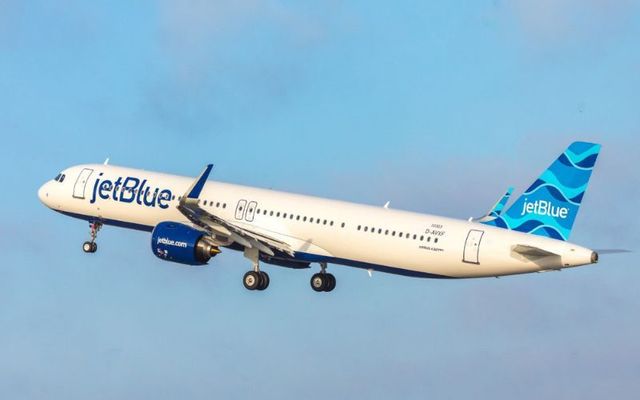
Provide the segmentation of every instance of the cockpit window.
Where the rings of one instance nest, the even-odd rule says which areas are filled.
[[[60,183],[62,183],[66,177],[66,175],[64,174],[62,174],[59,180]]]
[[[61,173],[57,175],[54,179],[55,181],[59,181],[62,175]]]

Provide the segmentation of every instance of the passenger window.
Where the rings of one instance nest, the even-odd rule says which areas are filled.
[[[306,216],[303,218],[303,222],[306,222],[307,221],[307,217]]]
[[[287,213],[284,213],[283,215],[283,219],[284,217],[286,220],[287,216]]]
[[[280,217],[281,213],[279,212],[277,212],[276,216],[279,217]]]
[[[438,243],[439,239],[437,238],[435,238],[434,241],[434,243]]]
[[[324,220],[323,223],[323,225],[327,225],[327,220]]]
[[[382,229],[378,229],[378,234],[381,234],[382,233]]]
[[[368,232],[368,227],[366,226],[365,225],[364,232]]]
[[[300,215],[297,215],[296,218],[297,221],[301,220],[300,219]]]
[[[424,240],[424,236],[421,236],[420,239],[420,241],[423,241]]]
[[[225,209],[227,205],[226,204],[225,202],[223,205],[223,209]]]
[[[417,235],[415,233],[413,236],[413,240],[416,240],[417,239]]]
[[[345,228],[346,224],[344,223],[342,223],[341,227],[344,228]]]
[[[271,216],[275,215],[274,214],[274,212],[272,211],[268,214]]]
[[[427,242],[431,242],[431,237],[427,237]]]
[[[396,232],[394,230],[392,233],[392,236],[396,237],[394,236],[396,236]]]
[[[313,223],[314,222],[314,218],[312,216],[310,219],[310,223]]]
[[[385,230],[385,235],[388,235],[389,234],[389,230]]]

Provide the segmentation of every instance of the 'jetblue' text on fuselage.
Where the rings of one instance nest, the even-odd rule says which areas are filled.
[[[91,204],[95,203],[98,199],[118,201],[124,203],[134,203],[149,207],[158,207],[162,209],[167,209],[172,198],[172,192],[168,189],[152,188],[147,185],[147,179],[142,180],[135,177],[118,177],[114,182],[110,180],[101,180],[102,172],[99,177],[95,182],[92,193]]]

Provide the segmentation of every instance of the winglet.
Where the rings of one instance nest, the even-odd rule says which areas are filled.
[[[213,164],[208,164],[204,171],[203,171],[199,177],[192,185],[188,190],[185,197],[189,199],[197,199],[200,195],[208,178],[211,171],[213,167]]]

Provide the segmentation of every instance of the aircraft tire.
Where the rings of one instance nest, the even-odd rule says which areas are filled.
[[[94,243],[88,241],[83,243],[83,251],[86,253],[93,253],[95,252],[94,247]],[[97,251],[97,246],[95,248]]]
[[[262,291],[267,289],[269,287],[270,281],[269,275],[265,272],[261,271],[259,273],[260,279],[260,283],[258,287],[258,290]]]
[[[336,286],[336,279],[334,275],[332,274],[326,274],[327,281],[326,286],[324,290],[326,292],[330,292],[334,290]]]
[[[244,275],[243,279],[243,283],[246,289],[251,290],[257,290],[261,285],[261,277],[259,273],[254,271],[249,271]]]
[[[310,281],[310,285],[313,290],[317,292],[321,292],[324,291],[327,285],[327,281],[326,274],[319,273],[315,273],[312,277]]]

